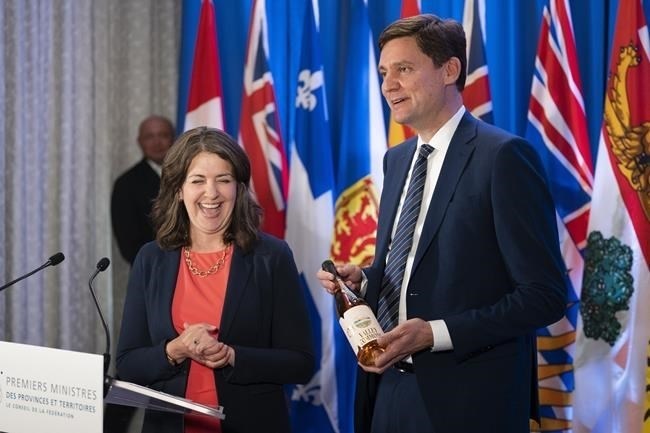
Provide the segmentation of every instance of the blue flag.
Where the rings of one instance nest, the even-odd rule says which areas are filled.
[[[337,156],[335,222],[335,229],[332,253],[335,262],[349,262],[367,266],[374,258],[378,210],[379,192],[383,184],[382,161],[387,147],[385,126],[373,38],[369,23],[367,6],[363,0],[351,0],[350,5],[350,20],[353,24],[348,34],[345,71],[350,71],[345,80],[342,113],[341,137]]]
[[[183,0],[182,11],[181,42],[179,65],[178,98],[177,113],[177,131],[181,132],[184,131],[184,126],[190,87],[197,31],[200,17],[201,2],[192,0]]]
[[[332,144],[330,139],[320,42],[312,7],[310,0],[305,15],[295,101],[295,127],[291,148],[289,195],[287,203],[287,229],[285,237],[293,251],[309,306],[315,344],[316,372],[307,384],[294,386],[289,389],[293,430],[299,432],[336,432],[351,431],[346,420],[342,420],[339,408],[343,405],[353,407],[348,388],[342,392],[338,385],[337,374],[356,368],[354,363],[336,365],[337,354],[342,351],[351,352],[345,339],[335,339],[340,332],[333,299],[320,285],[315,275],[323,260],[329,258],[333,223],[333,196],[334,182],[332,152]]]

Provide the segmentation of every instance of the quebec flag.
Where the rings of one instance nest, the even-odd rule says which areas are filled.
[[[289,391],[293,432],[343,432],[351,430],[341,424],[339,405],[343,404],[352,407],[352,401],[341,401],[353,398],[338,391],[336,376],[341,370],[334,365],[340,343],[347,345],[346,341],[334,342],[335,330],[338,326],[333,298],[321,287],[315,275],[323,260],[329,257],[333,224],[334,186],[332,151],[329,129],[323,67],[320,55],[321,49],[313,8],[311,1],[307,1],[298,74],[295,102],[295,127],[291,148],[289,195],[287,203],[287,229],[285,238],[293,250],[310,311],[317,364],[316,372],[307,384],[292,386]],[[349,347],[340,347],[349,351]],[[353,363],[349,368],[356,368]]]

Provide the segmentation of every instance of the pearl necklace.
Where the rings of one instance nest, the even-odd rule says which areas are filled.
[[[223,251],[221,256],[214,265],[213,265],[207,270],[199,270],[193,263],[190,256],[191,251],[189,247],[184,247],[183,250],[185,263],[186,263],[190,272],[194,275],[201,277],[206,277],[213,274],[217,272],[224,266],[227,253],[231,246],[227,246]]]

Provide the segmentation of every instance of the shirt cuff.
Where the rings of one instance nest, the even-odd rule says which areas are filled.
[[[359,287],[359,293],[363,299],[365,297],[367,290],[368,279],[363,271],[361,271],[362,279],[362,280]]]
[[[434,320],[429,322],[432,330],[434,343],[431,349],[432,352],[445,351],[453,349],[453,345],[451,339],[448,329],[444,320]]]

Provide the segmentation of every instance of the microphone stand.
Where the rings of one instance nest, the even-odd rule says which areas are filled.
[[[107,324],[94,291],[93,282],[99,273],[107,269],[110,264],[110,260],[104,256],[97,264],[96,269],[89,280],[89,288],[103,327],[105,332],[106,344],[105,354],[103,354],[104,368],[104,382],[103,380],[104,388],[103,390],[105,398],[107,394],[112,380],[108,373],[109,368],[111,355],[110,354],[110,335]]]
[[[7,283],[0,287],[0,292],[18,282],[49,266],[55,266],[62,262],[65,257],[63,253],[59,252],[50,257],[47,262],[42,265],[34,270]]]

